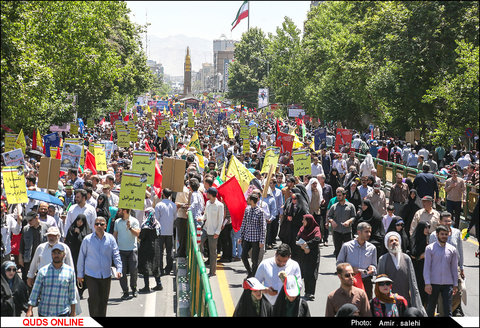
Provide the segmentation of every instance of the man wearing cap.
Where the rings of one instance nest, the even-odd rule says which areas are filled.
[[[33,287],[34,279],[36,274],[39,269],[48,264],[52,262],[52,250],[55,245],[60,244],[64,249],[65,256],[64,257],[65,263],[72,267],[74,267],[73,259],[69,247],[65,244],[59,241],[61,236],[58,227],[49,227],[46,233],[47,241],[43,243],[38,246],[32,259],[30,265],[27,276],[27,284],[30,288]]]
[[[434,231],[439,224],[440,218],[440,213],[433,208],[433,198],[427,195],[422,198],[422,204],[424,208],[417,211],[414,215],[410,228],[410,235],[411,237],[419,221],[429,222],[430,226],[430,234]]]
[[[220,234],[224,218],[224,204],[217,199],[217,189],[211,186],[207,191],[207,195],[208,201],[206,202],[205,211],[202,220],[204,222],[201,246],[206,241],[208,241],[209,256],[208,263],[210,266],[209,276],[216,276],[217,254],[217,248],[218,238]]]
[[[40,268],[31,293],[29,303],[29,307],[26,314],[27,318],[33,316],[33,307],[38,306],[38,310],[39,316],[48,317],[71,316],[76,316],[76,308],[77,300],[75,296],[76,289],[74,268],[64,263],[65,253],[65,249],[62,244],[56,243],[51,250],[51,263]]]
[[[407,301],[408,306],[413,307],[412,306],[420,310],[426,315],[426,313],[422,303],[416,279],[415,272],[411,258],[406,254],[402,252],[402,238],[396,231],[390,231],[385,236],[384,240],[385,248],[388,252],[379,258],[377,270],[377,275],[384,274],[393,279],[394,283],[392,289],[392,293],[397,293],[405,298]]]
[[[370,200],[372,207],[376,209],[381,216],[383,216],[387,214],[387,210],[386,199],[384,191],[380,189],[380,184],[376,181],[373,188],[373,192],[371,192],[364,198]]]
[[[244,290],[235,308],[234,312],[233,317],[268,317],[272,316],[273,307],[266,297],[263,292],[267,288],[254,277],[249,278],[244,280],[243,286]]]
[[[49,227],[46,223],[40,221],[36,212],[31,211],[26,214],[26,219],[28,223],[23,229],[22,236],[20,241],[19,256],[19,264],[22,268],[22,279],[27,284],[27,274],[29,270],[30,264],[36,250],[39,245],[47,240],[46,234]]]

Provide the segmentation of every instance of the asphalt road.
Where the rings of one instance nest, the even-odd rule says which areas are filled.
[[[240,260],[239,262],[224,263],[220,263],[215,277],[210,278],[214,298],[219,316],[231,316],[238,301],[242,293],[242,283],[247,274],[243,264]],[[324,316],[327,296],[332,291],[336,289],[340,286],[339,280],[335,273],[336,263],[333,253],[333,241],[330,236],[329,247],[321,247],[321,257],[314,301],[308,301],[311,316]],[[467,316],[479,317],[479,259],[474,254],[478,247],[477,241],[471,237],[471,239],[463,242],[464,252],[464,269],[466,277],[466,282],[468,291],[467,296],[467,305],[462,304],[463,313]],[[267,250],[264,258],[266,258],[274,256],[275,250]],[[277,245],[281,242],[277,241]],[[301,294],[303,297],[303,290]]]

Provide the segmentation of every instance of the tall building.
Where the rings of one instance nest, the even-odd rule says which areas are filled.
[[[212,79],[214,75],[214,71],[213,66],[211,63],[203,63],[201,68],[199,72],[200,76],[201,85],[201,89],[203,92],[207,92],[212,91],[213,88]]]
[[[189,52],[189,47],[187,47],[187,51],[185,59],[184,70],[184,86],[183,95],[186,96],[190,94],[191,94],[192,88],[191,89],[192,84],[191,77],[191,60]]]
[[[228,75],[228,66],[234,58],[234,54],[235,44],[238,41],[232,40],[228,40],[223,33],[220,38],[213,41],[213,59],[214,71],[216,82],[216,89],[226,90],[226,81],[225,76]]]
[[[151,70],[153,74],[162,79],[163,79],[164,73],[164,68],[162,64],[157,62],[153,60],[147,60],[147,65]]]

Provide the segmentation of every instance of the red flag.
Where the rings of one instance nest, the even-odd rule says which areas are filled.
[[[124,121],[129,121],[129,115],[126,115],[124,119]]]
[[[32,150],[35,150],[37,147],[37,141],[36,134],[37,136],[36,131],[34,128],[33,132],[32,143]]]
[[[10,128],[5,125],[1,124],[0,126],[5,130],[10,133],[13,133],[14,131],[10,129]]]
[[[232,177],[220,186],[217,189],[219,197],[221,197],[227,206],[231,216],[232,227],[235,232],[237,232],[240,230],[244,215],[245,209],[247,205],[244,194],[240,185],[236,177]]]
[[[294,140],[294,136],[292,135],[281,132],[278,132],[275,146],[280,148],[281,153],[289,152],[289,153],[291,157],[293,145]]]
[[[105,121],[105,117],[103,117],[101,121],[99,123],[101,126]]]
[[[95,156],[88,150],[86,150],[85,163],[84,167],[85,169],[89,169],[92,171],[93,175],[95,175],[97,174],[96,167],[96,163]]]
[[[61,153],[59,147],[57,147],[56,159],[61,159]]]
[[[354,285],[355,287],[363,289],[365,291],[364,285],[362,280],[361,273],[359,272],[355,275],[354,280]]]
[[[159,198],[161,198],[162,188],[162,181],[163,177],[161,172],[159,162],[158,164],[158,159],[156,159],[155,166],[155,173],[154,184],[153,188],[156,194]],[[147,140],[145,140],[145,150],[150,152],[152,151],[149,145]]]
[[[170,109],[169,108],[171,117],[173,117],[173,112],[171,108]]]
[[[113,141],[113,131],[111,132],[110,141]]]

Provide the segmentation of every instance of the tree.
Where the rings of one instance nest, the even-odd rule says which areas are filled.
[[[235,45],[234,62],[229,65],[229,73],[227,97],[239,102],[243,102],[249,107],[256,107],[258,103],[257,99],[259,88],[263,88],[267,86],[267,82],[266,78],[268,73],[269,63],[272,60],[268,56],[267,50],[269,42],[262,30],[258,28],[252,28],[247,32],[243,33],[241,40]]]

